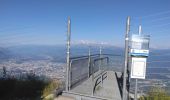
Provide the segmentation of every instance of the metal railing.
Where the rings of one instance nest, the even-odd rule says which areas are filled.
[[[89,78],[91,78],[89,85],[90,85],[91,89],[89,92],[91,91],[91,95],[93,96],[95,92],[96,91],[98,86],[100,86],[102,87],[104,82],[103,82],[107,77],[107,71],[115,71],[122,72],[123,68],[123,57],[121,55],[105,54],[94,54],[96,55],[84,56],[74,57],[70,58],[70,63],[69,80],[69,91],[72,92],[71,90],[74,90],[74,88],[82,83]],[[74,92],[79,93],[80,92],[76,91]]]
[[[100,83],[102,87],[103,85],[104,78],[105,80],[107,77],[107,72],[103,71],[101,74],[96,80],[93,87],[93,93],[92,93],[93,95],[95,91],[97,86],[98,86]]]
[[[103,85],[103,81],[107,76],[107,72],[106,72],[108,65],[109,61],[109,57],[101,57],[100,55],[100,58],[94,60],[92,68],[92,94],[93,96],[96,89],[96,88],[100,83],[102,87]],[[95,68],[98,68],[98,70],[93,69]],[[99,63],[99,65],[97,64],[95,63]],[[106,61],[106,63],[103,62]],[[98,73],[95,72],[99,71],[98,72]]]
[[[70,64],[69,79],[69,90],[73,87],[80,83],[84,80],[88,78],[91,74],[91,71],[90,71],[92,63],[91,65],[91,61],[99,57],[100,56],[99,54],[95,54],[95,55],[86,56],[74,57],[70,58]]]

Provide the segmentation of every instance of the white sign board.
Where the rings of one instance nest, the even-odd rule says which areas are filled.
[[[131,70],[131,78],[141,79],[145,79],[146,69],[146,58],[142,58],[132,57],[132,61]]]

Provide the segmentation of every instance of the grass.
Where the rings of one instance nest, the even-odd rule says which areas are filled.
[[[156,87],[151,88],[147,95],[145,96],[140,97],[139,100],[170,100],[170,94],[169,96],[166,90],[165,92],[165,89],[158,86]]]

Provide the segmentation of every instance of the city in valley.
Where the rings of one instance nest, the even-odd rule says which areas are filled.
[[[35,74],[37,76],[44,76],[54,80],[56,79],[59,80],[57,79],[63,80],[64,78],[64,71],[65,63],[53,62],[49,60],[36,60],[22,61],[18,62],[14,59],[12,59],[7,61],[1,62],[0,66],[1,70],[0,69],[1,73],[2,76],[2,70],[3,72],[2,68],[4,68],[4,66],[7,72],[6,74],[12,76],[16,77],[20,78],[18,77],[23,77],[24,74],[31,73]]]

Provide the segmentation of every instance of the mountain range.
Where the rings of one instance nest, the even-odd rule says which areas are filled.
[[[65,62],[66,56],[66,45],[20,45],[18,46],[14,46],[2,48],[1,46],[0,51],[0,59],[1,61],[11,59],[26,60],[30,60],[35,59],[33,60],[48,59],[53,59],[51,60]],[[90,47],[86,45],[78,44],[76,45],[72,45],[70,51],[71,57],[77,56],[81,56],[88,55],[89,51],[89,47],[91,51],[91,54],[99,54],[100,50],[99,47],[100,49],[99,45],[91,45]],[[148,62],[159,61],[166,61],[170,60],[170,50],[168,49],[150,49],[150,53],[148,58]],[[104,45],[102,47],[102,53],[109,54],[122,55],[123,58],[124,52],[124,48],[112,46]]]

